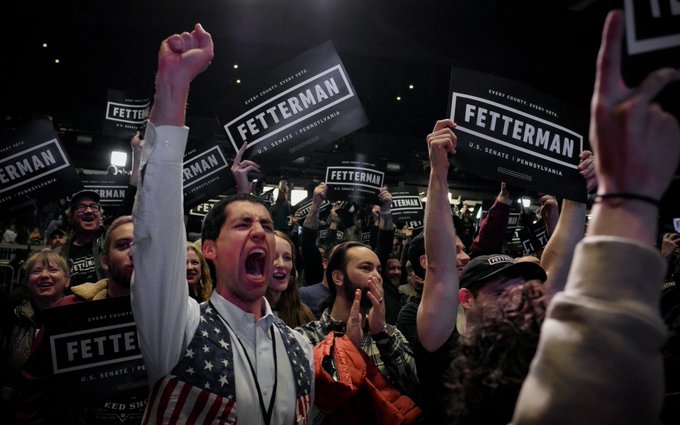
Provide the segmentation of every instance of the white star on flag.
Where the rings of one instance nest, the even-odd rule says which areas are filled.
[[[219,381],[221,384],[223,386],[228,384],[228,380],[227,380],[225,375],[221,375]]]

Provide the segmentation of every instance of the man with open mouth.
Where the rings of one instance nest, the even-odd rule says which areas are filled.
[[[146,364],[151,392],[144,423],[184,422],[258,424],[286,424],[307,423],[308,410],[313,401],[313,377],[312,348],[303,336],[288,327],[274,315],[264,296],[272,273],[275,246],[274,225],[268,206],[256,196],[245,194],[229,197],[216,204],[205,218],[201,236],[203,255],[215,266],[215,290],[209,300],[200,304],[189,296],[186,278],[186,231],[183,220],[182,163],[188,135],[184,117],[190,82],[209,65],[213,57],[213,43],[210,35],[198,23],[192,31],[170,36],[162,42],[159,53],[155,100],[149,118],[142,157],[142,177],[133,213],[135,226],[134,257],[140,259],[135,268],[131,290],[133,311],[138,327],[141,349]]]
[[[104,231],[102,216],[102,211],[99,194],[91,190],[82,190],[71,195],[68,215],[72,230],[71,235],[61,249],[61,254],[70,265],[71,287],[87,282],[96,282],[106,277],[99,247]]]

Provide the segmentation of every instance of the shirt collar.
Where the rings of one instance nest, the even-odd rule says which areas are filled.
[[[213,291],[210,300],[218,312],[224,319],[234,327],[252,326],[254,322],[254,315],[243,310],[220,295],[217,291]],[[264,310],[262,318],[258,322],[258,324],[263,323],[268,327],[273,323],[275,317],[268,302],[263,295],[262,299]]]

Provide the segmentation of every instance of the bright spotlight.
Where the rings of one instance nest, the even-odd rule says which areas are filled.
[[[111,155],[110,163],[118,167],[125,167],[127,163],[127,153],[122,151],[113,151],[112,150]]]

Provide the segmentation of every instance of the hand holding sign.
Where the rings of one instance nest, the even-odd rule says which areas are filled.
[[[449,153],[456,154],[457,138],[452,130],[456,125],[451,119],[437,120],[432,132],[426,137],[432,172],[437,171],[448,170],[449,165],[448,156]]]
[[[609,12],[605,25],[597,63],[596,80],[591,106],[590,138],[594,153],[600,187],[598,193],[633,193],[655,199],[660,198],[670,182],[677,165],[680,152],[680,129],[676,119],[651,101],[666,85],[680,77],[677,70],[665,68],[650,73],[638,87],[627,87],[621,74],[621,47],[624,21],[620,10]]]
[[[326,198],[327,190],[327,186],[325,182],[320,182],[315,188],[313,194],[313,203],[317,208],[320,207],[323,202]]]
[[[380,189],[379,195],[378,193],[378,198],[380,202],[381,213],[389,213],[391,209],[392,201],[392,195],[386,186],[385,186]]]
[[[511,205],[512,204],[512,200],[510,197],[509,191],[507,187],[507,183],[505,182],[501,182],[501,186],[499,194],[497,196],[497,201],[503,203],[507,205]]]
[[[140,131],[136,131],[134,135],[132,137],[130,141],[131,146],[135,154],[141,154],[144,144],[144,140],[141,136],[141,135]]]
[[[586,180],[587,193],[591,193],[598,187],[597,179],[596,170],[594,157],[591,151],[586,150],[581,152],[579,156],[581,160],[578,167],[580,175]]]

